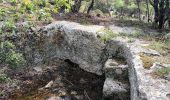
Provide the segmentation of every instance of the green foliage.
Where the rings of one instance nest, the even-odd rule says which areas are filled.
[[[23,0],[22,3],[22,7],[23,7],[27,10],[33,11],[34,7],[34,5],[32,1],[30,0]]]
[[[166,68],[157,69],[155,72],[155,74],[161,77],[165,77],[164,76],[169,74],[170,72],[170,67],[164,67]]]
[[[10,4],[0,3],[0,20],[6,21],[10,19],[10,20],[19,21],[23,20],[25,21],[29,20],[30,21],[51,21],[52,19],[52,14],[57,13],[59,12],[60,7],[64,6],[66,7],[66,11],[69,11],[70,9],[71,8],[69,3],[68,0],[9,0]]]
[[[128,40],[128,44],[129,43],[135,42],[135,39],[133,38],[129,38]]]
[[[13,68],[15,68],[22,67],[25,63],[26,62],[22,54],[16,52],[16,51],[15,44],[14,46],[11,42],[7,41],[4,41],[6,42],[1,42],[0,45],[0,62],[3,63],[1,62],[8,64]]]
[[[0,73],[0,82],[5,82],[10,80],[10,79],[6,74],[2,73]]]
[[[86,12],[90,3],[91,2],[83,1],[82,0],[82,4],[80,8],[80,12]]]
[[[96,0],[94,7],[94,9],[98,9],[102,11],[104,13],[108,13],[110,8],[113,8],[114,10],[114,2],[116,1],[112,0]]]
[[[57,7],[66,6],[67,9],[70,9],[71,8],[69,2],[68,4],[68,0],[57,0],[56,2],[58,5],[59,6]]]
[[[137,9],[137,4],[136,6],[135,2],[130,2],[130,4],[128,4],[127,9],[132,10],[133,10]]]
[[[53,20],[52,16],[51,18],[51,13],[46,12],[44,9],[40,9],[42,10],[39,10],[38,15],[38,20],[44,21],[48,21],[49,22]]]
[[[152,42],[149,46],[146,47],[149,48],[159,51],[161,54],[165,55],[163,54],[167,54],[168,51],[169,53],[170,45],[170,40],[165,40],[167,41],[156,41]]]
[[[115,5],[114,5],[116,9],[122,9],[124,7],[125,3],[125,1],[123,0],[115,0]]]
[[[141,30],[137,30],[133,33],[132,34],[131,36],[134,37],[138,38],[144,36],[144,34]]]
[[[6,57],[5,62],[10,65],[14,68],[21,67],[23,64],[24,66],[25,61],[22,54],[18,53],[17,53],[14,51],[7,53]]]
[[[12,32],[16,30],[16,28],[15,23],[11,20],[7,21],[6,21],[2,27],[2,31],[7,32]]]
[[[95,15],[100,14],[101,16],[104,15],[102,11],[98,9],[94,10],[94,13],[97,14]]]
[[[15,4],[19,1],[17,0],[9,0],[9,2],[10,2],[14,4]]]
[[[107,41],[108,41],[113,38],[118,36],[118,34],[113,32],[113,31],[109,29],[105,29],[101,31],[103,34],[104,32],[104,34],[100,36],[100,40],[105,43]]]

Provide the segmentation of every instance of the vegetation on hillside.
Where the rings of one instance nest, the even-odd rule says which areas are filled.
[[[79,13],[87,13],[88,15],[92,15],[100,17],[114,17],[121,18],[121,20],[128,18],[133,19],[137,19],[146,23],[147,24],[153,23],[153,27],[161,29],[166,28],[170,26],[170,20],[169,16],[170,12],[169,4],[169,0],[0,0],[0,53],[1,57],[0,58],[0,62],[6,63],[10,65],[11,66],[22,66],[25,62],[24,57],[21,53],[16,50],[15,44],[10,40],[4,37],[6,37],[11,36],[19,33],[20,31],[17,26],[17,24],[21,24],[26,22],[29,23],[26,27],[26,24],[24,28],[26,30],[39,24],[40,23],[44,24],[46,23],[50,23],[54,20],[57,15],[57,14],[62,17],[64,14],[69,13],[74,14],[72,15]],[[104,30],[105,32],[109,34],[105,34],[101,39],[104,41],[108,40],[108,38],[111,38],[113,34],[110,30]],[[139,24],[135,24],[136,27]]]

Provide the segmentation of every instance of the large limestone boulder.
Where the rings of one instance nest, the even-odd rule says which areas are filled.
[[[38,30],[36,34],[31,34],[27,37],[28,41],[27,42],[25,38],[25,44],[27,44],[24,48],[25,55],[27,59],[28,60],[33,62],[30,63],[39,64],[40,64],[46,61],[48,61],[52,58],[66,59],[77,64],[83,69],[89,72],[91,72],[100,75],[102,74],[102,69],[103,63],[105,60],[103,53],[104,44],[99,41],[96,36],[97,36],[97,32],[103,28],[102,26],[84,26],[77,23],[62,21],[58,21],[53,23],[39,29]]]

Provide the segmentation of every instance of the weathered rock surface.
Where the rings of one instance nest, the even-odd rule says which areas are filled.
[[[128,66],[126,65],[122,65],[117,62],[113,59],[108,59],[105,64],[104,68],[103,68],[105,75],[106,79],[103,87],[103,94],[105,98],[108,98],[114,100],[130,100],[130,96],[128,95],[130,95],[128,79]]]
[[[128,87],[128,84],[124,84],[118,81],[113,79],[114,78],[106,78],[103,88],[103,96],[104,94],[105,98],[108,98],[114,100],[129,100],[129,96],[127,94],[129,85]]]
[[[62,21],[58,21],[56,22],[39,29],[36,34],[36,36],[33,35],[35,34],[30,34],[30,41],[26,41],[28,45],[24,48],[25,53],[27,60],[31,61],[36,64],[40,64],[52,58],[68,59],[73,62],[77,64],[83,69],[89,72],[95,73],[99,75],[103,74],[102,73],[102,69],[103,63],[104,62],[106,58],[103,58],[103,52],[104,44],[99,41],[96,36],[98,31],[102,28],[104,27],[100,26],[83,26],[79,24],[71,22]]]
[[[170,94],[170,82],[164,79],[156,79],[152,77],[152,73],[149,73],[153,71],[151,71],[143,68],[143,64],[138,54],[135,50],[136,47],[137,49],[137,46],[130,44],[132,45],[129,45],[120,41],[110,41],[110,45],[115,46],[117,45],[117,48],[119,48],[119,52],[121,52],[118,56],[124,57],[125,58],[127,63],[129,67],[129,78],[131,90],[131,100],[169,100],[168,94]]]
[[[113,78],[119,80],[128,81],[128,66],[126,65],[121,64],[117,63],[114,59],[108,59],[105,64],[104,68],[103,69],[106,77],[109,78]]]

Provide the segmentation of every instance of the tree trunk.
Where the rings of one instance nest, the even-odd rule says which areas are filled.
[[[140,5],[140,1],[138,0],[136,0],[138,8],[138,15],[140,21],[141,19],[141,14]]]
[[[160,11],[159,12],[160,16],[159,17],[159,29],[162,29],[164,27],[165,19],[165,10],[167,9],[164,8],[165,4],[165,0],[161,0],[161,2],[159,4]]]
[[[166,3],[165,11],[166,9],[165,14],[166,12],[165,17],[166,15],[165,21],[169,21],[168,22],[170,28],[170,1],[168,0],[166,0],[165,4]]]
[[[147,9],[147,13],[148,21],[148,23],[150,19],[150,15],[149,6],[149,0],[146,0]]]
[[[89,14],[94,5],[94,2],[96,1],[93,0],[92,1],[89,7],[88,6],[87,14]]]
[[[81,5],[81,2],[84,0],[75,0],[74,3],[74,4],[71,8],[71,12],[76,13],[78,13],[80,9]]]
[[[157,26],[159,19],[159,9],[158,8],[159,0],[154,0],[154,4],[153,5],[155,13],[154,16],[154,21]]]

